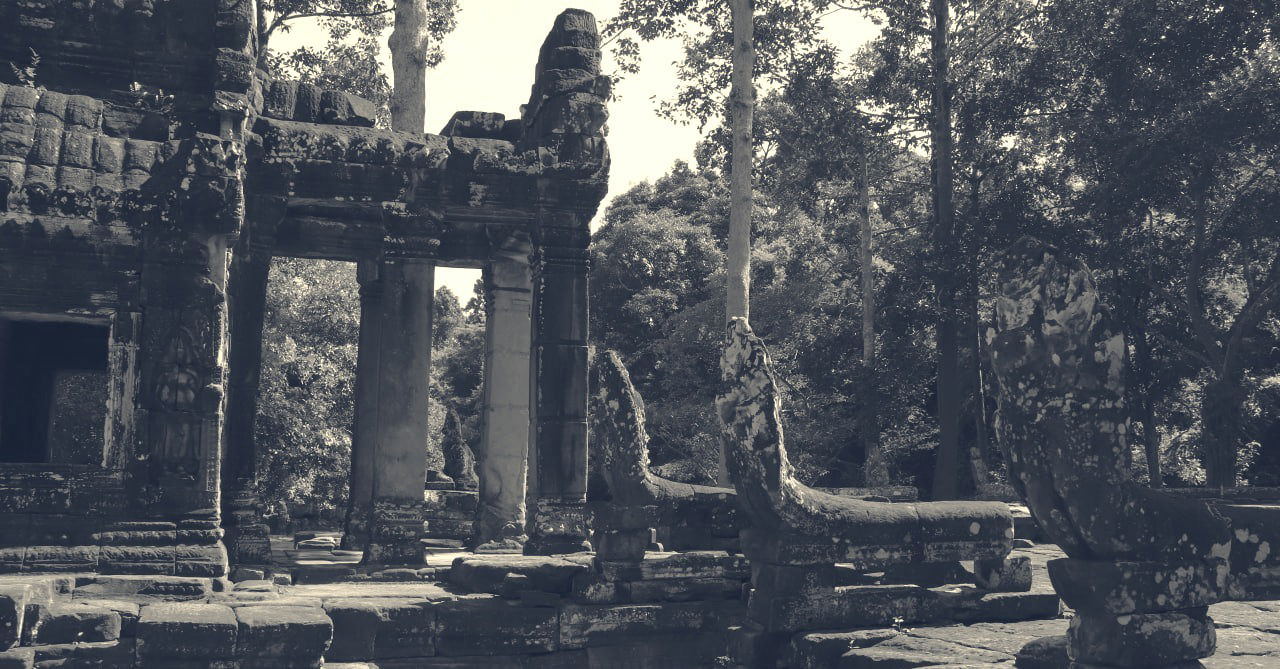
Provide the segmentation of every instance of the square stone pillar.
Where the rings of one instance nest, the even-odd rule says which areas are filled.
[[[422,546],[424,487],[426,466],[434,288],[434,264],[429,260],[409,258],[385,259],[380,268],[381,297],[379,313],[376,408],[372,463],[372,502],[368,544],[362,562],[372,565],[398,564],[422,565],[424,557]],[[357,416],[366,416],[371,409],[366,405],[357,410]],[[371,444],[362,441],[361,450]]]
[[[588,325],[587,282],[588,263],[585,248],[543,247],[534,262],[532,386],[533,406],[532,485],[536,507],[526,554],[548,554],[589,550],[587,513],[585,504],[587,484],[587,393],[588,363],[587,332]]]
[[[494,260],[484,271],[486,302],[486,340],[484,366],[482,434],[478,463],[479,489],[479,514],[476,525],[477,551],[521,550],[526,542],[526,505],[530,428],[530,352],[532,276],[526,253],[523,258]]]
[[[223,432],[223,519],[230,562],[239,565],[262,565],[270,562],[269,530],[263,521],[261,504],[256,492],[256,463],[255,422],[257,413],[266,292],[271,260],[269,251],[254,248],[249,241],[251,233],[242,236],[233,253],[227,287],[229,314],[228,390],[225,428]]]
[[[359,284],[360,316],[356,377],[354,383],[354,421],[351,446],[348,507],[342,546],[349,550],[366,550],[369,542],[369,527],[373,506],[373,485],[376,453],[380,347],[381,337],[382,284],[380,280],[380,262],[375,260],[361,260],[357,265],[357,280]]]

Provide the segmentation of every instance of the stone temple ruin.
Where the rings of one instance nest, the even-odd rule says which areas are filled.
[[[608,79],[602,76],[595,18],[579,9],[561,13],[538,54],[531,95],[519,118],[459,111],[438,136],[376,130],[368,101],[259,71],[255,4],[246,0],[25,0],[0,4],[0,58],[22,63],[32,48],[42,58],[36,82],[0,86],[0,669],[43,667],[397,668],[420,667],[768,667],[923,666],[896,638],[904,625],[989,624],[1058,617],[1061,602],[1015,548],[1014,519],[1003,502],[895,503],[807,488],[791,472],[769,354],[744,320],[728,324],[717,407],[733,488],[693,487],[651,473],[642,401],[616,353],[587,349],[588,224],[606,192]],[[1051,666],[1170,666],[1214,652],[1213,627],[1204,607],[1219,600],[1276,596],[1278,519],[1256,508],[1169,498],[1126,483],[1117,462],[1123,439],[1123,338],[1110,329],[1084,267],[1025,241],[1005,267],[995,348],[1001,389],[1000,433],[1020,492],[1043,529],[1069,556],[1048,566],[1060,594],[1077,612]],[[279,563],[256,495],[254,426],[267,276],[273,256],[355,261],[361,309],[350,492],[342,543],[364,562],[326,580]],[[473,461],[455,414],[447,419],[444,472],[425,472],[435,266],[482,267],[487,298],[482,435]],[[425,554],[423,536],[472,538],[474,550],[437,559]],[[588,427],[592,467],[601,485],[588,502]]]

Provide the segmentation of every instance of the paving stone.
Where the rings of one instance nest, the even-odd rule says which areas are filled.
[[[72,644],[82,642],[109,642],[119,639],[121,630],[121,616],[111,609],[82,603],[55,603],[41,616],[31,631],[32,644]]]
[[[238,624],[235,614],[231,608],[222,605],[199,603],[160,603],[142,606],[137,627],[137,652],[140,660],[205,659],[228,659],[234,657]]]
[[[243,659],[268,659],[287,660],[296,666],[319,666],[320,660],[329,645],[333,635],[333,624],[321,608],[290,606],[253,606],[234,609],[238,625],[236,641],[236,654]]]
[[[853,648],[841,655],[837,665],[842,668],[883,667],[917,667],[943,665],[969,665],[1002,663],[1012,661],[1012,655],[943,640],[916,636],[909,634],[901,634],[865,648]]]

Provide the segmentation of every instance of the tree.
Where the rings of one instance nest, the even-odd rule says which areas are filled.
[[[390,128],[392,87],[379,61],[382,50],[382,35],[391,24],[396,7],[386,0],[263,0],[259,4],[259,38],[262,65],[269,71],[325,87],[344,91],[368,99],[378,107],[378,126]],[[422,72],[439,64],[444,55],[438,43],[456,26],[457,0],[416,0],[421,7],[414,17],[422,16],[415,39],[409,39],[403,30],[399,38],[393,33],[393,41],[404,44],[403,55],[415,67],[420,63]],[[280,52],[267,48],[273,34],[288,32],[299,20],[318,20],[327,33],[327,40],[321,45],[305,45],[288,52]],[[414,80],[414,76],[406,73],[406,81]]]
[[[753,66],[755,58],[752,27],[754,4],[753,0],[731,0],[733,31],[732,83],[730,97],[730,114],[733,143],[730,176],[730,197],[729,238],[726,279],[726,319],[738,317],[749,318],[750,308],[750,264],[751,242],[752,178],[753,161],[752,120],[754,103]]]
[[[454,29],[457,0],[395,0],[395,15],[394,28],[388,43],[391,52],[394,83],[390,104],[393,130],[418,134],[425,131],[425,77],[427,69],[435,66],[442,59],[442,51],[432,44]]]

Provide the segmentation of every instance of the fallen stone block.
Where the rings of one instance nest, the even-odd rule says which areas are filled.
[[[111,609],[80,603],[54,603],[40,618],[31,630],[32,645],[73,644],[83,642],[111,642],[120,638],[121,620],[120,615]]]
[[[436,653],[443,656],[496,655],[523,653],[547,653],[559,649],[559,616],[556,608],[519,606],[502,600],[475,601],[474,599],[436,604]]]
[[[278,666],[284,666],[283,660],[291,666],[320,666],[324,652],[329,647],[333,634],[333,624],[320,608],[289,606],[264,606],[238,607],[234,612],[239,625],[236,638],[236,654],[242,661],[251,659],[276,660]]]
[[[192,659],[213,660],[231,659],[235,656],[238,622],[232,609],[223,605],[184,602],[152,604],[142,607],[137,627],[137,652],[139,661]]]

